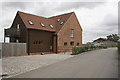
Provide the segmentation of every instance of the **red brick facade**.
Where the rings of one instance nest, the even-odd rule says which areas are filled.
[[[58,51],[71,51],[72,46],[82,46],[82,30],[78,21],[75,15],[76,14],[72,14],[62,28],[58,33]],[[71,38],[70,35],[70,30],[73,29],[74,31],[74,37]],[[69,44],[72,42],[74,42],[74,45]],[[67,44],[68,45],[64,45],[65,41]]]

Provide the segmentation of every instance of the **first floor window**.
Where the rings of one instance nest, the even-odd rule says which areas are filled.
[[[17,28],[19,31],[20,27],[20,24],[17,24]]]
[[[74,36],[74,29],[71,29],[70,32],[70,37],[73,38]]]

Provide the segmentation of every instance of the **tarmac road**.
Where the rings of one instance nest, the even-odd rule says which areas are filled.
[[[107,49],[96,50],[92,51],[86,52],[82,54],[80,54],[66,60],[59,62],[58,62],[54,64],[39,68],[35,70],[25,73],[15,76],[14,78],[117,78],[118,76],[118,61],[117,48],[109,48]]]

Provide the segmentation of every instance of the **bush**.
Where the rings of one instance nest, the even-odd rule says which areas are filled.
[[[73,47],[72,50],[72,54],[70,55],[74,55],[79,54],[83,52],[90,51],[88,50],[101,49],[106,49],[108,47],[106,46],[86,46],[82,47]]]
[[[107,47],[108,46],[103,46],[103,49],[106,49]]]
[[[88,51],[89,48],[86,46],[84,47],[73,47],[72,50],[72,54],[70,55],[73,55],[80,54],[80,53]]]
[[[75,54],[79,53],[79,47],[73,47],[72,49],[72,53]]]

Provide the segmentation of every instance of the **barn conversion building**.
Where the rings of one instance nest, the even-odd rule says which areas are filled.
[[[10,42],[25,43],[27,43],[27,51],[30,55],[30,53],[45,52],[56,52],[71,51],[72,47],[75,46],[82,46],[82,29],[80,24],[74,12],[72,12],[56,16],[50,17],[48,18],[35,15],[19,11],[18,11],[12,24],[10,28],[6,29],[5,30],[5,37],[9,37],[10,37]],[[4,42],[5,40],[5,38],[4,37]]]

